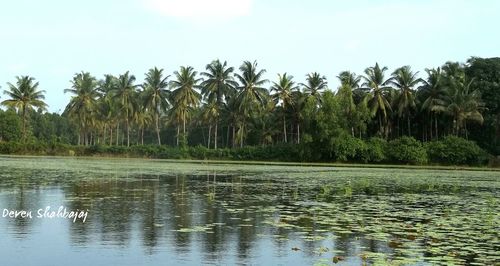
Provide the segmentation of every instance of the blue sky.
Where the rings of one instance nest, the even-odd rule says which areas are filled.
[[[18,0],[0,2],[0,85],[2,90],[6,88],[6,82],[13,82],[16,75],[32,75],[40,82],[40,88],[45,90],[49,111],[57,112],[64,107],[70,97],[62,91],[69,87],[73,73],[87,71],[100,78],[106,73],[118,75],[130,69],[141,83],[145,72],[153,66],[164,68],[169,74],[183,65],[189,65],[201,72],[206,64],[215,59],[227,60],[230,65],[237,67],[245,60],[257,60],[260,67],[267,69],[266,79],[276,80],[277,73],[287,72],[295,76],[296,82],[303,82],[307,73],[315,71],[327,76],[331,90],[338,86],[336,75],[343,70],[350,70],[360,74],[367,67],[377,62],[392,69],[404,65],[410,65],[422,74],[427,67],[436,67],[449,60],[464,61],[471,56],[490,57],[499,56],[500,46],[499,17],[500,1],[430,0],[356,0],[352,1],[320,0],[102,0],[71,1],[65,0]],[[1,101],[7,96],[0,94]]]

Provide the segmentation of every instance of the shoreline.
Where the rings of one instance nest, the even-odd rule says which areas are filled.
[[[297,162],[275,161],[236,160],[225,159],[221,160],[213,159],[166,159],[142,157],[130,156],[122,156],[112,155],[108,156],[104,155],[85,155],[81,156],[59,155],[34,155],[4,154],[0,154],[0,158],[43,158],[66,159],[70,158],[79,159],[97,159],[102,158],[112,160],[122,160],[127,159],[175,163],[190,163],[213,164],[255,165],[270,166],[315,167],[327,167],[350,168],[395,169],[435,170],[461,171],[459,170],[473,171],[500,172],[500,168],[485,166],[481,167],[446,165],[414,165],[392,164],[347,163],[335,162],[330,163],[326,162]]]

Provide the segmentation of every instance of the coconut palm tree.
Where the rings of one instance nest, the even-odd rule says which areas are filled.
[[[388,83],[391,84],[396,88],[400,90],[397,98],[396,99],[396,105],[398,112],[398,116],[401,117],[406,116],[407,121],[407,125],[408,135],[411,136],[411,125],[410,121],[412,112],[416,111],[416,99],[414,89],[423,80],[417,77],[418,72],[413,72],[409,66],[404,66],[397,69],[393,72],[392,77]]]
[[[173,104],[174,113],[180,114],[180,122],[182,123],[183,133],[183,138],[186,138],[186,122],[190,114],[191,110],[199,105],[201,98],[201,94],[197,92],[198,84],[201,79],[196,78],[197,73],[192,67],[188,66],[189,67],[181,67],[179,71],[175,71],[174,73],[176,80],[170,81],[170,85],[173,89],[171,96],[171,100]]]
[[[344,115],[347,119],[347,123],[348,123],[351,130],[352,137],[354,137],[354,125],[355,123],[354,118],[356,111],[356,106],[353,95],[353,91],[359,88],[359,85],[361,81],[361,77],[357,76],[355,73],[347,71],[343,71],[336,77],[340,80],[341,84],[339,88],[336,96],[339,98],[339,102]]]
[[[134,105],[133,101],[136,99],[137,93],[136,88],[139,86],[134,84],[136,79],[134,75],[130,75],[128,71],[123,74],[119,76],[116,82],[116,86],[113,91],[113,99],[117,102],[120,109],[123,114],[124,112],[124,118],[126,126],[127,138],[127,147],[131,146],[130,145],[130,123],[131,115],[133,112]]]
[[[73,95],[69,103],[65,109],[65,113],[71,118],[76,119],[80,131],[78,139],[78,145],[80,145],[82,139],[84,145],[89,145],[90,143],[89,135],[91,127],[96,122],[97,100],[100,95],[99,91],[97,90],[98,84],[97,79],[87,72],[82,72],[74,75],[72,82],[71,80],[72,88],[63,90],[66,93],[70,93]]]
[[[145,81],[143,85],[142,84],[144,91],[142,92],[144,100],[144,107],[148,109],[152,113],[156,132],[158,145],[161,145],[160,130],[160,124],[159,122],[161,113],[167,110],[169,104],[168,99],[170,91],[167,89],[168,85],[167,80],[169,76],[163,76],[163,69],[159,69],[155,68],[149,70],[146,74]]]
[[[235,90],[238,85],[236,81],[234,81],[232,74],[234,71],[234,67],[228,67],[225,60],[223,64],[218,59],[206,65],[206,71],[200,74],[206,78],[201,85],[201,92],[205,97],[208,103],[216,103],[212,105],[211,112],[212,115],[216,115],[214,122],[215,126],[214,133],[214,148],[217,149],[218,137],[218,127],[220,110],[223,108],[224,100],[231,95],[235,95]]]
[[[428,75],[427,80],[423,80],[423,85],[418,88],[418,93],[421,97],[423,102],[421,106],[422,111],[427,111],[430,115],[430,133],[432,139],[433,137],[433,133],[432,126],[434,120],[435,131],[434,136],[438,137],[438,114],[444,112],[446,109],[446,103],[447,91],[443,85],[442,80],[443,75],[441,69],[437,68],[438,69],[425,69]]]
[[[474,80],[469,80],[465,79],[462,81],[453,82],[454,86],[449,88],[449,103],[446,109],[446,112],[453,117],[453,123],[454,133],[459,136],[461,129],[464,129],[466,138],[468,138],[467,123],[468,121],[475,122],[482,124],[484,120],[480,111],[484,108],[484,104],[481,99],[480,91],[478,89],[474,90],[470,87]]]
[[[201,120],[209,125],[208,135],[207,148],[210,148],[211,141],[211,137],[212,125],[218,118],[220,115],[220,109],[215,100],[212,100],[204,105],[202,108],[201,113]],[[215,130],[217,130],[217,123],[215,123]],[[214,140],[214,144],[218,141]],[[215,139],[217,136],[217,134],[215,134]]]
[[[28,114],[34,107],[39,108],[45,110],[47,105],[44,101],[45,97],[44,96],[45,90],[38,90],[39,83],[35,82],[35,78],[28,76],[23,76],[19,77],[16,77],[17,80],[15,85],[11,83],[7,83],[8,87],[8,90],[4,90],[4,94],[8,95],[11,99],[3,100],[1,104],[9,108],[13,108],[21,113],[22,121],[22,137],[24,143],[26,140],[26,136],[27,118]]]
[[[304,92],[310,96],[314,97],[316,100],[317,104],[321,103],[321,92],[322,90],[327,88],[327,81],[325,76],[321,76],[319,73],[315,72],[306,75],[306,84],[302,83],[299,84],[304,87]]]
[[[288,107],[293,106],[293,100],[292,95],[293,91],[300,89],[295,84],[293,80],[293,76],[285,74],[278,74],[278,82],[273,82],[273,86],[271,88],[271,92],[275,92],[272,95],[273,100],[277,103],[279,102],[281,103],[283,120],[283,132],[284,142],[287,143],[286,119],[286,111]]]
[[[361,77],[366,81],[361,85],[365,88],[371,91],[366,95],[366,100],[369,108],[371,112],[372,117],[378,117],[379,129],[379,133],[387,138],[388,131],[383,129],[387,122],[387,117],[389,112],[392,111],[391,106],[387,99],[386,100],[385,94],[390,88],[388,85],[390,79],[385,79],[385,75],[384,72],[387,71],[387,67],[380,68],[379,64],[377,62],[374,67],[370,67],[365,69],[365,76]]]
[[[238,131],[240,139],[240,146],[243,146],[243,139],[245,134],[246,122],[250,115],[255,112],[258,108],[262,108],[263,105],[268,92],[263,86],[268,80],[262,78],[266,70],[264,69],[257,71],[257,62],[255,61],[252,63],[246,60],[240,67],[241,74],[235,74],[240,83],[238,89],[237,100],[239,107],[239,111],[241,112],[244,119]]]

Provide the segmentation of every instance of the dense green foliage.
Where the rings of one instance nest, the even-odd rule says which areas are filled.
[[[431,163],[483,165],[488,159],[487,153],[498,156],[500,140],[500,58],[472,58],[465,64],[448,62],[438,69],[426,69],[427,76],[422,78],[408,66],[397,68],[392,72],[378,63],[364,71],[364,76],[343,70],[338,76],[340,84],[336,89],[330,88],[326,77],[316,72],[307,74],[303,83],[295,81],[293,76],[281,73],[274,83],[264,78],[266,71],[255,62],[246,61],[237,69],[217,60],[207,65],[206,72],[199,73],[189,66],[182,67],[170,78],[163,69],[153,68],[149,70],[143,83],[137,83],[135,76],[128,72],[117,76],[105,75],[101,81],[87,72],[75,73],[69,89],[63,90],[73,96],[62,114],[46,113],[43,93],[35,79],[28,76],[18,77],[15,85],[9,83],[4,92],[7,96],[1,103],[9,109],[0,111],[0,141],[3,153],[69,154],[86,155],[100,154],[138,156],[161,158],[218,158],[260,160],[323,161],[419,164]]]

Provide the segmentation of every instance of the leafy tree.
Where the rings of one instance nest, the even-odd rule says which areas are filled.
[[[417,78],[418,72],[413,72],[409,66],[404,66],[397,69],[393,72],[393,76],[389,83],[391,84],[396,88],[400,90],[399,94],[396,100],[397,109],[399,117],[406,116],[407,120],[408,131],[408,135],[411,136],[411,123],[410,123],[412,112],[416,111],[417,107],[415,94],[414,89],[418,84],[422,82],[421,78]]]
[[[293,76],[287,75],[287,73],[282,74],[284,75],[278,74],[278,82],[273,82],[273,86],[271,88],[271,92],[273,92],[272,97],[276,103],[280,102],[282,107],[283,127],[283,141],[287,144],[286,119],[286,111],[288,107],[294,105],[292,93],[297,90],[298,90],[298,86],[296,86],[293,80]]]
[[[114,100],[118,103],[119,108],[124,115],[123,118],[125,119],[127,136],[127,147],[130,146],[130,120],[134,110],[134,100],[136,99],[137,93],[136,88],[139,86],[134,84],[136,79],[134,75],[130,75],[128,71],[121,75],[120,75],[116,81],[116,86],[113,90],[113,96]]]
[[[215,116],[214,144],[214,148],[217,149],[219,116],[220,112],[223,107],[225,99],[235,94],[235,90],[238,85],[234,80],[232,75],[234,71],[234,67],[228,67],[227,62],[221,63],[220,60],[215,60],[206,66],[206,72],[202,72],[201,75],[207,78],[201,83],[201,92],[206,98],[208,104],[217,103],[211,107],[211,114]]]
[[[472,90],[477,90],[481,93],[485,108],[483,111],[484,125],[480,127],[476,127],[474,131],[474,139],[485,148],[494,153],[500,154],[500,58],[482,58],[472,57],[467,62],[465,72],[470,79],[474,79],[474,83],[470,85]]]
[[[19,77],[16,77],[17,80],[15,85],[11,83],[7,83],[8,87],[8,90],[4,90],[4,94],[8,95],[11,99],[3,100],[1,104],[10,108],[14,108],[21,114],[22,120],[22,140],[26,142],[27,121],[28,113],[36,107],[44,110],[47,106],[43,99],[45,99],[44,95],[45,91],[43,90],[38,90],[39,83],[34,81],[36,80],[32,77],[28,76],[23,76]]]
[[[246,60],[240,67],[241,74],[236,73],[235,75],[240,83],[238,89],[237,99],[239,107],[239,110],[244,118],[239,129],[239,133],[240,141],[239,139],[240,146],[243,146],[243,138],[245,134],[245,129],[247,121],[252,113],[263,107],[264,99],[269,92],[262,86],[269,81],[263,78],[264,73],[266,72],[265,69],[257,70],[257,62],[255,61],[252,63]]]
[[[22,137],[22,121],[13,109],[5,111],[0,109],[0,142],[7,141],[19,141]]]
[[[198,84],[201,79],[196,78],[197,73],[192,67],[188,66],[189,67],[181,67],[179,71],[175,71],[174,74],[176,79],[169,82],[173,89],[172,93],[172,98],[173,108],[172,108],[177,115],[180,120],[178,120],[182,123],[183,133],[183,138],[186,138],[186,122],[189,116],[192,109],[193,108],[197,107],[200,102],[201,98],[201,94],[195,90],[199,87]]]
[[[142,86],[144,90],[142,93],[144,107],[152,114],[155,125],[155,129],[157,138],[158,145],[161,145],[160,130],[160,119],[161,113],[166,111],[169,105],[168,99],[170,91],[168,89],[168,84],[167,80],[169,76],[163,76],[163,69],[159,69],[155,67],[149,70],[146,74],[145,80]]]
[[[438,69],[426,69],[427,74],[428,76],[427,80],[423,80],[423,85],[419,87],[418,94],[422,97],[423,101],[421,105],[422,111],[428,112],[430,115],[430,131],[431,139],[433,136],[432,123],[434,119],[434,135],[437,139],[439,135],[438,128],[438,115],[446,110],[446,106],[447,91],[443,85],[442,79],[443,77],[441,69],[437,68]]]
[[[304,92],[311,96],[315,98],[318,104],[322,103],[321,102],[321,91],[327,88],[327,81],[325,76],[321,76],[319,73],[315,72],[306,75],[306,83],[300,83],[300,85],[304,87]]]
[[[343,71],[336,77],[340,80],[341,84],[336,95],[339,101],[341,112],[346,119],[345,122],[345,127],[351,131],[351,135],[354,137],[355,134],[354,129],[356,122],[355,120],[357,108],[353,97],[353,90],[358,89],[360,84],[361,78],[354,73],[347,71]]]
[[[391,106],[389,102],[386,98],[386,93],[390,88],[388,85],[391,79],[385,79],[385,75],[384,72],[387,71],[387,67],[380,68],[377,62],[374,67],[370,67],[365,69],[365,76],[362,76],[365,82],[361,85],[367,89],[371,91],[366,95],[366,99],[368,107],[371,111],[371,115],[378,118],[379,128],[379,133],[387,137],[388,131],[384,127],[387,123],[388,113],[392,111]]]
[[[83,137],[83,143],[86,145],[90,144],[88,137],[89,130],[94,122],[97,102],[97,98],[99,97],[99,93],[97,89],[98,85],[96,78],[92,76],[87,72],[83,72],[75,74],[71,82],[72,86],[70,89],[65,89],[64,92],[73,94],[69,103],[65,109],[65,113],[71,118],[77,121],[77,125],[80,130],[78,141],[78,145],[80,145],[81,137]]]

